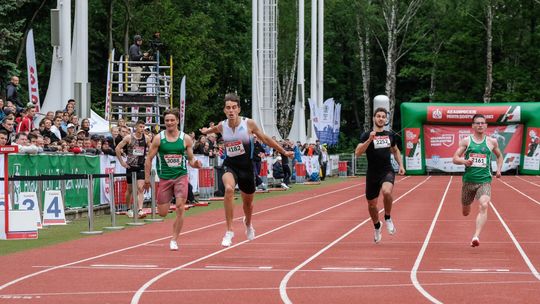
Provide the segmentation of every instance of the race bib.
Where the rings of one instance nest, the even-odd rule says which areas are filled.
[[[483,168],[487,167],[487,158],[486,154],[471,153],[468,158],[472,160],[472,167],[478,167]]]
[[[141,146],[137,147],[134,147],[133,150],[133,155],[136,156],[144,156],[144,151],[145,153],[144,149],[145,151],[144,147],[140,147]]]
[[[388,148],[392,147],[391,146],[391,141],[389,136],[388,135],[385,135],[381,136],[375,136],[374,141],[373,139],[374,147],[375,149]]]
[[[241,141],[232,141],[234,142],[229,142],[225,143],[226,152],[228,157],[232,157],[241,155],[245,154],[245,150],[243,145]]]
[[[179,154],[166,154],[168,155],[164,155],[164,158],[166,163],[168,167],[180,167],[182,164],[182,160],[183,156]]]

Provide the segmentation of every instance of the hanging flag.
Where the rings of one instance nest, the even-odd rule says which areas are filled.
[[[118,88],[119,96],[120,96],[124,95],[120,93],[124,92],[124,82],[126,81],[124,78],[124,64],[126,65],[126,70],[127,68],[127,63],[122,63],[124,59],[122,54],[119,59],[118,70]],[[122,118],[123,106],[119,106],[118,110],[119,114],[118,115],[118,119]]]
[[[319,121],[320,121],[319,109],[315,100],[309,98],[308,101],[310,108],[310,113],[311,127],[312,133],[311,138],[315,138],[313,137],[319,138],[320,134],[320,125]]]
[[[112,75],[111,75],[113,68],[113,63],[115,51],[115,49],[113,49],[110,54],[109,57],[108,67],[107,72],[107,90],[106,94],[105,111],[105,119],[110,121],[111,119],[110,115],[111,103],[113,85],[112,84]]]
[[[333,122],[334,110],[334,105],[335,103],[333,98],[328,98],[323,104],[322,109],[319,109],[319,119],[318,132],[317,136],[322,144],[326,144],[331,145],[333,140],[333,128],[334,120]]]
[[[334,120],[333,127],[333,132],[332,145],[337,145],[339,141],[340,124],[340,120],[341,104],[337,103],[339,104],[335,104],[333,122]]]
[[[186,81],[186,76],[183,76],[181,83],[180,94],[180,118],[179,116],[180,122],[180,131],[183,132],[184,130],[185,113],[185,109],[186,97],[185,99],[186,93],[186,87],[185,89]]]
[[[35,106],[36,113],[40,111],[39,87],[38,82],[37,68],[35,56],[35,51],[34,42],[33,31],[34,30],[30,29],[27,36],[26,45],[27,75],[28,73],[28,85],[29,99]]]

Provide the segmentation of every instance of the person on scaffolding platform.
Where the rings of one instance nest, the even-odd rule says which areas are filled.
[[[175,251],[179,249],[178,240],[183,225],[185,204],[188,197],[188,188],[189,178],[188,174],[187,163],[193,168],[202,168],[202,163],[194,157],[193,150],[193,142],[190,136],[179,130],[179,113],[178,109],[169,109],[164,112],[163,117],[166,129],[158,134],[153,138],[147,158],[145,162],[145,188],[149,190],[150,184],[150,175],[154,156],[158,155],[157,168],[157,173],[160,179],[159,186],[159,193],[157,193],[157,206],[159,215],[163,217],[167,216],[170,206],[170,202],[175,198],[176,212],[176,217],[173,227],[172,237],[169,244],[170,250]]]
[[[222,178],[225,189],[224,204],[225,208],[226,226],[227,229],[221,244],[224,248],[232,245],[232,241],[234,234],[232,227],[233,215],[234,208],[233,203],[235,186],[238,185],[242,196],[244,215],[244,223],[246,230],[246,236],[249,241],[255,239],[255,230],[252,225],[253,200],[255,189],[255,179],[252,158],[253,135],[255,135],[264,143],[270,146],[286,157],[293,157],[293,151],[287,151],[269,136],[263,133],[256,124],[254,120],[244,117],[239,116],[240,110],[240,99],[235,93],[227,93],[224,99],[224,112],[227,118],[216,126],[200,129],[202,134],[217,133],[222,133],[225,149],[225,157],[223,165],[225,170]]]
[[[146,52],[143,53],[141,50],[141,46],[143,41],[142,37],[139,35],[134,35],[134,43],[130,46],[129,51],[129,58],[130,64],[129,64],[131,72],[131,81],[130,92],[139,92],[139,85],[141,81],[141,73],[143,69],[142,63],[137,63],[140,61],[149,60],[149,54]]]

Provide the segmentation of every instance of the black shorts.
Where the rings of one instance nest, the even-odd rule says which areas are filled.
[[[395,174],[392,170],[387,172],[379,175],[368,175],[366,178],[366,196],[367,200],[371,200],[377,198],[381,189],[383,182],[389,182],[394,184]]]
[[[127,178],[127,184],[132,184],[132,172],[136,172],[136,179],[139,180],[143,180],[145,179],[145,175],[144,168],[136,167],[131,167],[125,170],[127,175],[126,180]]]
[[[225,173],[230,172],[234,177],[235,181],[238,185],[239,189],[243,192],[247,194],[253,194],[255,191],[255,176],[253,168],[248,170],[244,169],[239,169],[235,167],[228,166],[224,166]]]

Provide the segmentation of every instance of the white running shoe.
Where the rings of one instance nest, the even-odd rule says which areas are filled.
[[[396,233],[396,229],[391,218],[387,220],[385,220],[387,230],[390,235],[394,235]]]
[[[234,236],[234,232],[232,231],[226,231],[226,232],[222,240],[221,246],[222,245],[224,247],[228,247],[232,245],[232,239]]]
[[[289,189],[290,187],[285,184],[286,183],[281,183],[281,187],[285,189]]]
[[[381,241],[382,237],[382,229],[383,223],[379,221],[380,225],[379,229],[374,229],[374,242],[377,244]]]
[[[175,240],[171,240],[169,246],[171,251],[178,251],[179,249],[177,242]]]
[[[245,220],[245,216],[244,219],[244,224],[246,228],[246,235],[247,239],[251,241],[252,240],[255,238],[255,229],[254,229],[252,224],[249,226],[246,225]]]
[[[130,210],[127,210],[126,214],[129,218],[133,218],[134,217],[134,213],[133,210],[129,209]]]
[[[471,247],[478,247],[480,245],[479,238],[477,237],[473,237],[471,243]]]

